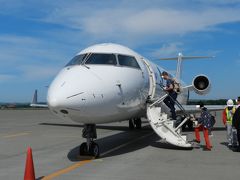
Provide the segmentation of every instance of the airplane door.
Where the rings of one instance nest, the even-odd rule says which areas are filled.
[[[150,99],[154,98],[156,90],[156,79],[155,74],[153,68],[152,68],[150,63],[146,60],[143,58],[142,59],[142,60],[148,72],[149,82],[149,90],[148,95],[150,98]]]

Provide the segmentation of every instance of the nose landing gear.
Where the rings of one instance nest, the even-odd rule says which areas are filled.
[[[85,124],[82,133],[82,137],[85,138],[86,138],[87,142],[81,143],[79,151],[80,155],[87,156],[85,155],[94,156],[95,158],[99,157],[100,153],[99,147],[97,143],[93,142],[95,141],[93,140],[97,138],[96,127],[96,125],[94,124]]]
[[[141,129],[142,127],[142,123],[141,118],[133,118],[135,119],[130,119],[129,122],[129,129],[132,130],[136,128],[137,129]]]

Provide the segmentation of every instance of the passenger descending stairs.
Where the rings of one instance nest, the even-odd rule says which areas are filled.
[[[189,117],[187,115],[185,119],[184,119],[182,123],[175,128],[174,125],[174,120],[170,119],[166,113],[162,111],[161,104],[164,99],[169,95],[166,93],[161,97],[154,101],[155,90],[156,86],[156,81],[154,72],[151,67],[152,66],[148,63],[149,62],[144,60],[142,61],[146,64],[147,70],[148,68],[150,86],[149,95],[150,101],[148,101],[153,103],[148,103],[147,106],[147,117],[152,128],[155,132],[159,136],[164,140],[170,144],[180,147],[186,148],[190,148],[193,146],[187,140],[187,136],[181,135],[181,128],[183,124],[187,121]],[[176,103],[179,107],[180,105],[180,109],[184,110],[181,105],[177,102]]]

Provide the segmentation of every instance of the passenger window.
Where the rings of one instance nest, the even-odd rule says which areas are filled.
[[[77,65],[81,64],[85,58],[87,54],[81,54],[76,56],[65,66],[70,66]]]
[[[123,55],[118,55],[118,57],[119,65],[124,66],[136,68],[140,69],[140,67],[135,58],[135,57]]]
[[[89,58],[88,59],[85,64],[102,64],[113,65],[117,65],[117,63],[116,58],[114,54],[91,54]]]

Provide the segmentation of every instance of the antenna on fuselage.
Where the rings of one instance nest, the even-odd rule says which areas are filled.
[[[184,55],[180,52],[177,57],[165,58],[160,58],[160,60],[177,60],[177,66],[176,75],[176,79],[179,83],[181,79],[182,69],[182,61],[185,60],[201,59],[205,59],[214,58],[214,56],[182,56]]]

